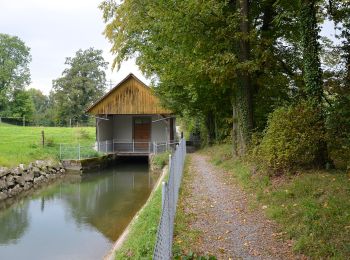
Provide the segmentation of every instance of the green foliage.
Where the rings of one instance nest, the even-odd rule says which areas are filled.
[[[160,170],[166,165],[167,165],[169,161],[169,157],[170,153],[168,152],[163,152],[165,153],[156,154],[152,159],[152,164],[155,169]]]
[[[57,110],[57,115],[60,121],[64,120],[67,125],[71,119],[77,122],[87,122],[87,118],[85,115],[85,110],[104,93],[106,80],[105,71],[108,63],[104,61],[102,54],[102,50],[91,49],[77,51],[75,57],[71,58],[67,58],[65,63],[68,67],[63,72],[61,77],[53,81],[53,87],[54,93],[52,93],[53,102],[52,106]]]
[[[27,91],[34,105],[33,122],[34,124],[39,125],[49,125],[48,121],[52,120],[48,113],[49,105],[49,97],[48,97],[41,92],[41,91],[37,89],[32,88]]]
[[[322,74],[320,60],[320,48],[318,40],[319,40],[319,28],[317,18],[317,9],[316,4],[319,0],[301,0],[300,13],[301,42],[303,50],[303,60],[304,74],[305,90],[308,99],[312,100],[316,105],[320,105],[323,97]]]
[[[139,217],[136,220],[132,225],[129,233],[126,239],[123,243],[120,249],[116,252],[115,259],[152,259],[153,253],[156,237],[157,229],[160,217],[161,205],[161,184],[157,189],[154,194],[152,194],[147,204],[140,213]]]
[[[23,117],[25,116],[27,120],[31,120],[33,116],[34,110],[35,109],[34,104],[28,92],[24,90],[15,90],[13,94],[13,99],[9,104],[10,109],[12,116],[17,117]]]
[[[321,118],[322,118],[319,110],[305,102],[298,103],[300,104],[283,107],[277,109],[270,115],[265,133],[258,148],[257,155],[265,162],[269,168],[273,169],[276,173],[280,173],[284,171],[295,167],[302,166],[312,165],[315,161],[317,159],[320,143],[326,140],[325,132]]]
[[[349,90],[346,90],[346,92],[342,91],[336,96],[333,106],[329,107],[329,112],[326,124],[328,132],[328,142],[330,149],[331,156],[335,163],[338,168],[350,168],[350,97]]]
[[[15,89],[22,89],[26,85],[30,83],[30,74],[29,70],[28,65],[31,61],[30,50],[21,39],[18,38],[18,37],[0,33],[0,93],[8,93],[8,91],[12,91]]]

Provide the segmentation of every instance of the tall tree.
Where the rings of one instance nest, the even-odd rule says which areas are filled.
[[[47,110],[49,107],[49,98],[45,95],[39,90],[37,89],[32,88],[27,91],[34,105],[33,121],[37,124],[41,125],[46,124],[49,119],[46,114]]]
[[[300,11],[301,39],[303,54],[304,79],[305,83],[305,91],[308,99],[319,105],[322,104],[323,96],[322,71],[321,68],[320,56],[319,33],[319,27],[318,22],[316,17],[317,13],[317,8],[316,3],[320,1],[317,0],[301,0]]]
[[[108,64],[104,59],[102,55],[102,50],[96,50],[92,48],[88,48],[90,49],[77,51],[75,57],[71,57],[67,58],[65,63],[68,67],[63,72],[61,77],[53,81],[54,98],[57,105],[56,109],[57,109],[59,117],[66,123],[71,119],[78,122],[86,122],[87,118],[85,114],[86,108],[103,95],[105,89],[106,79],[105,70]]]
[[[103,2],[101,6],[107,24],[105,33],[107,37],[113,44],[112,50],[116,55],[115,64],[119,65],[121,61],[137,54],[137,62],[143,72],[156,78],[157,86],[156,90],[165,105],[179,104],[192,114],[201,113],[206,119],[208,127],[213,124],[211,118],[220,116],[219,110],[225,105],[225,110],[232,111],[233,92],[240,90],[239,95],[233,104],[238,105],[239,128],[238,128],[240,139],[245,144],[240,147],[244,149],[251,133],[252,125],[252,105],[250,84],[244,80],[250,77],[251,62],[249,58],[250,47],[248,41],[250,34],[248,16],[248,5],[241,13],[241,8],[234,3],[237,1],[200,1],[196,0],[176,1],[148,1],[142,4],[136,0],[129,0],[119,4],[112,0]],[[236,84],[240,79],[243,84]],[[248,4],[244,0],[241,5]],[[245,53],[241,54],[242,49]]]
[[[10,107],[11,115],[14,117],[25,117],[26,119],[31,121],[33,118],[34,109],[34,104],[31,98],[29,93],[25,90],[15,90],[13,94],[13,98],[10,102]]]
[[[31,60],[30,49],[26,46],[24,42],[18,38],[18,37],[0,33],[0,112],[5,110],[5,107],[9,100],[14,90],[19,89],[23,89],[26,84],[27,86],[30,82],[30,72],[28,66]]]

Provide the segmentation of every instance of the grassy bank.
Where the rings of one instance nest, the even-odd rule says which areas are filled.
[[[211,155],[212,163],[230,172],[235,180],[248,191],[256,195],[256,201],[251,203],[266,211],[266,215],[280,224],[281,234],[289,238],[294,240],[293,247],[295,251],[306,255],[312,258],[325,258],[350,259],[350,179],[348,175],[343,172],[337,171],[323,171],[317,170],[301,171],[297,174],[271,178],[266,175],[256,172],[250,164],[239,161],[235,161],[231,159],[231,148],[228,144],[205,149],[203,152]]]
[[[13,126],[6,124],[0,124],[0,166],[12,167],[21,163],[28,163],[37,160],[50,159],[57,160],[59,155],[59,143],[90,145],[95,141],[95,128],[93,127],[72,128],[60,127],[29,127]],[[45,147],[42,146],[42,131],[44,131],[45,141]]]
[[[139,217],[137,219],[132,225],[129,233],[126,239],[123,243],[120,249],[116,252],[115,259],[152,259],[154,247],[156,239],[157,228],[159,223],[160,216],[161,210],[161,192],[162,187],[160,184],[159,186],[150,199],[149,202],[140,213]]]

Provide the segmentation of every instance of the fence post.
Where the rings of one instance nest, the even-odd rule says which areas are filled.
[[[43,148],[45,145],[45,139],[44,130],[41,131],[42,143]]]
[[[106,149],[105,148],[106,151],[106,155],[108,152],[108,141],[106,139],[105,143]]]
[[[23,116],[23,127],[25,127],[25,116]]]
[[[164,208],[165,204],[165,194],[167,186],[167,183],[163,181],[162,184],[162,209]]]
[[[81,157],[80,144],[79,142],[78,147],[78,158],[80,161]]]

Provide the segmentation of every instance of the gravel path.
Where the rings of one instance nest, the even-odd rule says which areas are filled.
[[[190,228],[201,231],[202,235],[197,243],[193,245],[193,251],[203,255],[213,255],[220,259],[293,259],[298,258],[291,253],[291,241],[283,242],[280,237],[281,234],[276,233],[276,228],[272,222],[267,220],[259,209],[253,211],[249,208],[247,194],[237,185],[228,180],[229,174],[209,163],[205,155],[193,154],[191,160],[190,171],[192,181],[189,188],[190,194],[185,200],[186,204],[186,211],[195,216]]]

